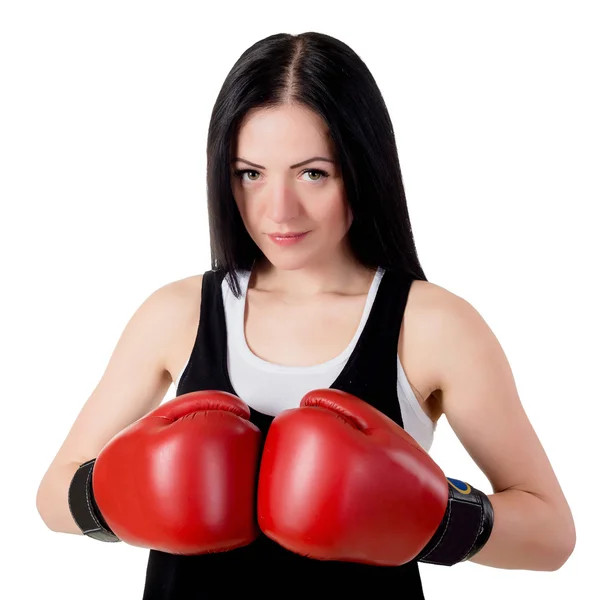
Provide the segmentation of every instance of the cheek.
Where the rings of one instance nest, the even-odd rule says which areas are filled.
[[[344,196],[335,199],[330,205],[326,217],[332,224],[336,223],[339,227],[348,228],[352,219],[352,214],[349,206]]]

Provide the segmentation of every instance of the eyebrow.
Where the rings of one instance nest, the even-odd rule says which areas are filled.
[[[311,158],[295,164],[290,166],[290,170],[315,161],[322,161],[329,162],[333,164],[335,163],[332,159],[325,157],[316,156]],[[243,162],[251,166],[262,169],[267,168],[242,158],[236,157],[231,161],[232,163],[239,162]]]

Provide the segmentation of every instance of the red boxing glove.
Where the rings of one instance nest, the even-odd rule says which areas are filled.
[[[449,498],[447,479],[439,467],[404,429],[370,405],[347,393],[333,389],[322,389],[305,395],[299,408],[284,411],[273,420],[264,445],[258,485],[258,524],[266,535],[291,551],[316,559],[346,561],[388,566],[404,564],[415,558],[433,537],[444,517]]]
[[[103,519],[117,537],[131,545],[155,549],[174,554],[200,554],[227,550],[247,545],[258,536],[255,508],[256,483],[262,440],[261,431],[249,421],[250,411],[245,403],[231,394],[218,391],[200,391],[186,394],[165,403],[118,434],[103,448],[96,459],[91,476],[94,499]]]

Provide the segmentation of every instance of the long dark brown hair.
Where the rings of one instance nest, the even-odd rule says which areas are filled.
[[[348,235],[349,244],[358,261],[366,267],[402,271],[414,279],[427,280],[418,259],[408,211],[393,126],[381,92],[367,66],[348,45],[323,33],[308,32],[296,35],[282,33],[269,36],[255,43],[242,54],[226,77],[215,103],[210,120],[207,144],[207,193],[212,269],[225,269],[229,275],[233,293],[239,298],[240,288],[234,269],[248,269],[263,255],[246,230],[232,195],[230,165],[241,121],[249,110],[261,107],[267,108],[290,103],[303,105],[318,114],[325,122],[334,145],[353,219]]]

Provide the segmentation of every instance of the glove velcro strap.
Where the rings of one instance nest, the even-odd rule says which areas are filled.
[[[448,478],[449,500],[444,517],[434,536],[417,557],[418,561],[428,563],[450,566],[469,559],[477,553],[487,542],[492,531],[494,514],[492,505],[487,495],[472,487],[465,482]]]
[[[68,501],[71,515],[83,534],[97,540],[107,542],[116,542],[120,541],[104,520],[95,501],[92,485],[92,475],[95,458],[79,466],[70,483],[68,494]]]

